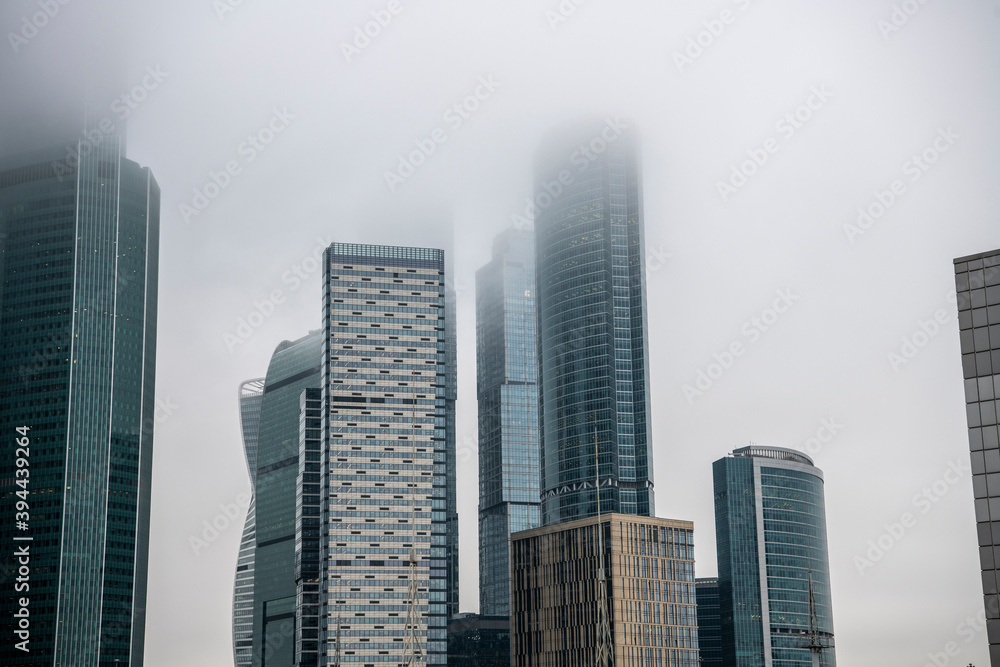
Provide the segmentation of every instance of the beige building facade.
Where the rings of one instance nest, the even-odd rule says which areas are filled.
[[[693,522],[620,514],[606,514],[513,534],[511,552],[511,623],[513,663],[514,667],[582,667],[598,664],[600,619],[598,585],[600,560],[598,554],[603,544],[607,612],[611,659],[608,664],[617,667],[698,667],[698,650],[693,531]]]

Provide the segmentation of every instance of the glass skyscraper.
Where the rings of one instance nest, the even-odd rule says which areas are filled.
[[[479,426],[479,521],[480,611],[485,616],[509,616],[509,543],[511,534],[539,526],[539,503],[535,312],[533,293],[535,286],[533,233],[508,229],[494,240],[492,260],[478,271],[476,277],[478,422]]]
[[[817,647],[822,667],[835,667],[834,641],[823,476],[808,456],[793,450],[774,447],[749,446],[713,463],[717,547],[719,574],[718,581],[723,665],[730,667],[809,667],[813,664],[810,646]]]
[[[457,580],[457,555],[449,551],[457,541],[457,518],[454,514],[454,435],[448,425],[454,424],[453,341],[448,341],[450,310],[445,281],[445,253],[438,249],[334,243],[325,251],[323,313],[323,394],[320,505],[322,509],[320,547],[320,664],[404,665],[411,576],[409,559],[412,548],[416,553],[417,642],[428,664],[446,664],[446,629],[450,605],[457,605],[450,583]]]
[[[612,119],[558,131],[541,146],[536,164],[535,185],[536,300],[537,304],[541,519],[543,526],[594,515],[598,512],[595,479],[599,478],[601,511],[650,516],[654,510],[650,416],[641,157],[637,136],[626,124]],[[595,438],[599,459],[599,477],[595,472]]]
[[[257,452],[260,422],[260,416],[264,385],[264,377],[243,382],[239,388],[239,404],[241,435],[252,491],[240,545],[234,584],[233,635],[234,656],[236,667],[249,667],[252,663],[253,597],[256,539],[256,511],[254,489],[256,484]]]
[[[1000,250],[954,259],[962,360],[980,560],[991,665],[1000,665],[1000,515],[1000,439],[998,435],[998,415],[1000,411]]]
[[[717,578],[696,579],[698,633],[700,662],[699,667],[723,667],[719,599],[719,583]]]
[[[7,665],[143,665],[153,440],[160,191],[149,170],[125,158],[123,137],[113,132],[81,155],[82,140],[0,159],[0,428],[10,453],[0,460],[0,539],[6,546],[1,564],[8,584],[0,598],[0,663]],[[28,599],[30,641],[19,648],[16,617],[23,597]],[[30,570],[30,588],[15,592],[14,575],[22,565]]]
[[[273,353],[262,389],[256,465],[256,480],[254,485],[256,537],[254,560],[253,593],[252,664],[256,667],[291,667],[294,662],[295,617],[297,602],[297,588],[295,575],[296,495],[300,448],[300,399],[304,389],[320,387],[323,331],[316,330],[297,340],[281,342]]]

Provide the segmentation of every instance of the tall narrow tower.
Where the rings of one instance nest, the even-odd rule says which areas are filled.
[[[448,435],[449,411],[449,353],[444,252],[438,249],[333,243],[324,254],[323,431],[321,494],[322,515],[320,553],[321,635],[337,642],[325,654],[351,652],[351,661],[394,666],[443,663],[446,658],[446,629],[448,613],[449,470],[454,468]]]
[[[597,514],[597,483],[600,487],[601,504],[606,512],[651,516],[654,508],[651,445],[641,157],[636,133],[618,118],[572,126],[554,133],[542,146],[537,158],[535,196],[536,277],[539,405],[541,522],[544,526]],[[599,475],[593,457],[593,414],[597,414]]]
[[[508,229],[494,240],[493,259],[476,273],[477,381],[479,438],[479,517],[480,613],[487,616],[509,616],[509,541],[512,533],[537,527],[539,522],[537,398],[535,341],[534,256],[533,233]]]
[[[83,148],[84,139],[0,160],[0,375],[0,430],[11,448],[0,464],[4,493],[0,494],[0,540],[13,547],[0,556],[4,573],[16,572],[26,557],[30,562],[30,596],[15,595],[13,584],[0,598],[0,629],[7,640],[0,645],[0,663],[5,665],[52,664],[143,664],[154,409],[160,191],[149,170],[125,158],[122,136],[111,132],[95,147]],[[22,596],[29,600],[30,638],[16,635]]]

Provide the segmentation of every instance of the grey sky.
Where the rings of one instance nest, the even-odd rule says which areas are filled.
[[[985,634],[959,625],[982,610],[951,259],[1000,247],[998,183],[1000,6],[984,0],[843,0],[839,2],[587,0],[557,24],[558,0],[397,1],[350,2],[244,0],[220,17],[216,8],[237,0],[130,3],[129,18],[93,20],[95,1],[63,4],[34,36],[10,42],[40,6],[37,0],[6,0],[1,11],[2,152],[14,148],[40,109],[23,110],[37,95],[24,86],[44,71],[45,88],[59,90],[81,53],[69,43],[109,34],[128,34],[129,157],[151,168],[162,189],[157,393],[163,405],[155,446],[147,665],[229,666],[232,580],[243,515],[196,555],[188,541],[249,487],[239,439],[238,382],[263,375],[274,346],[320,325],[319,272],[307,260],[329,241],[428,244],[424,222],[452,215],[459,308],[459,480],[462,550],[462,610],[477,609],[474,271],[489,259],[491,241],[531,195],[534,150],[544,133],[582,112],[630,118],[643,137],[646,237],[649,256],[648,291],[657,515],[696,521],[697,575],[715,575],[712,461],[749,442],[803,449],[830,421],[814,460],[825,471],[837,654],[844,666],[923,665],[953,641],[960,651],[948,664],[987,664]],[[384,175],[440,127],[434,153],[391,191]],[[871,568],[856,562],[907,511],[916,521]],[[228,349],[225,337],[278,289],[280,302],[245,341]],[[684,390],[735,342],[744,352],[698,397]],[[372,18],[373,11],[392,18],[349,62],[342,49]],[[766,320],[780,290],[784,312],[764,330],[751,318]],[[478,91],[480,96],[467,118],[447,110]],[[878,212],[883,214],[851,231],[860,207]],[[916,336],[915,356],[905,358],[902,339]],[[939,481],[933,502],[915,497]],[[962,468],[958,483],[947,483],[952,462]],[[926,151],[933,164],[909,162]]]

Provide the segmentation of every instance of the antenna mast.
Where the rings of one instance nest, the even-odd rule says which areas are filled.
[[[612,663],[612,655],[607,598],[607,588],[604,557],[603,528],[600,493],[599,455],[598,442],[597,414],[595,410],[594,415],[595,478],[595,488],[597,496],[598,521],[596,526],[598,534],[598,571],[596,597],[597,601],[597,638],[596,667],[609,667]]]
[[[416,399],[416,381],[411,382],[411,451],[411,548],[409,556],[409,573],[408,604],[404,645],[404,665],[415,667],[424,664],[424,653],[421,645],[419,629],[420,617],[418,609],[419,602],[417,574],[417,559],[415,547],[416,541],[416,520],[415,511],[416,471],[415,467],[417,438],[415,413]]]

